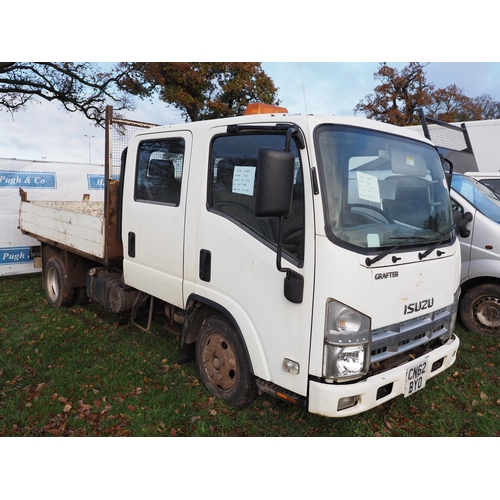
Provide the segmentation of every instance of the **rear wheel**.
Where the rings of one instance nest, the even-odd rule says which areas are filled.
[[[47,298],[50,304],[56,308],[64,307],[72,305],[74,298],[74,288],[70,286],[68,274],[64,261],[57,257],[51,257],[47,263],[44,272],[43,283]]]
[[[199,331],[196,344],[196,362],[200,377],[212,394],[233,406],[244,406],[250,403],[257,395],[257,388],[243,341],[238,333],[224,315],[217,315],[206,320]]]
[[[483,284],[475,287],[467,291],[461,299],[459,310],[460,318],[465,327],[475,333],[491,337],[500,337],[500,285],[494,284]]]

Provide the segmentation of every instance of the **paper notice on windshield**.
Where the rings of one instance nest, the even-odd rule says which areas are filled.
[[[383,200],[395,200],[396,190],[396,182],[392,180],[385,180],[379,182],[380,195]]]
[[[377,177],[361,172],[357,172],[358,192],[359,198],[368,201],[379,203],[381,202],[378,180]]]
[[[232,193],[245,194],[243,195],[253,196],[254,192],[255,175],[256,171],[256,167],[250,166],[235,166],[234,171],[232,189]]]

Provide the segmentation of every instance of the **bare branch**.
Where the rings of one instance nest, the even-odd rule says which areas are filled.
[[[103,70],[96,63],[52,62],[22,63],[0,63],[0,107],[5,109],[12,113],[23,108],[32,100],[59,101],[67,112],[80,112],[98,125],[104,125],[105,108],[107,104],[112,104],[116,111],[135,108],[130,94],[122,87],[121,82],[127,76],[130,67],[129,63],[123,63],[108,70]]]

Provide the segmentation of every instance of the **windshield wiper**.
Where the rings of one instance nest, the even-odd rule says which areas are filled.
[[[438,240],[428,249],[424,252],[418,254],[419,260],[421,260],[428,256],[433,251],[442,243],[445,238],[456,226],[456,224],[452,224],[448,229],[438,235]]]
[[[392,252],[400,248],[409,240],[417,240],[426,239],[428,238],[417,236],[400,236],[396,237],[391,237],[390,240],[403,240],[399,244],[389,248],[379,254],[375,257],[371,259],[366,257],[365,263],[368,267],[375,263],[379,261],[386,256]],[[394,264],[399,259],[393,260]]]

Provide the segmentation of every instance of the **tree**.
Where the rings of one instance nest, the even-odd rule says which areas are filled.
[[[453,84],[443,88],[436,89],[433,83],[427,83],[425,69],[428,64],[411,63],[400,71],[381,62],[378,70],[373,76],[381,82],[375,89],[375,93],[368,95],[355,106],[354,113],[362,112],[369,118],[401,126],[419,124],[417,109],[422,107],[426,115],[447,122],[453,122],[500,118],[500,103],[495,101],[487,94],[474,98],[467,97],[460,88]]]
[[[427,107],[426,114],[431,117],[447,122],[453,122],[475,120],[481,120],[481,109],[480,105],[470,98],[464,95],[463,91],[454,84],[444,88],[435,90],[431,95],[432,101]]]
[[[262,69],[260,63],[250,62],[220,62],[216,63],[202,62],[147,62],[145,63],[133,63],[130,68],[129,77],[123,81],[124,88],[131,93],[142,98],[150,98],[156,94],[163,101],[179,109],[186,121],[195,121],[243,114],[247,105],[252,102],[261,102],[271,104],[280,104],[276,98],[277,90],[271,79]]]
[[[68,112],[81,112],[97,125],[103,125],[105,118],[105,108],[107,104],[112,104],[115,110],[134,109],[133,102],[130,95],[122,89],[119,83],[128,73],[128,66],[124,64],[114,67],[109,70],[103,70],[96,63],[50,62],[1,62],[0,67],[0,107],[12,113],[22,109],[29,103],[39,100],[52,101],[59,101]]]
[[[500,102],[496,101],[490,96],[487,94],[483,94],[479,96],[472,99],[475,104],[479,107],[481,111],[481,115],[479,119],[483,120],[496,119],[500,119]]]
[[[378,72],[374,73],[374,78],[380,81],[379,85],[375,87],[375,93],[368,95],[356,105],[354,111],[355,115],[360,112],[364,113],[368,118],[401,126],[419,123],[417,109],[421,107],[427,107],[431,102],[430,94],[434,90],[434,86],[426,81],[424,68],[427,64],[413,62],[400,71],[381,62]]]

